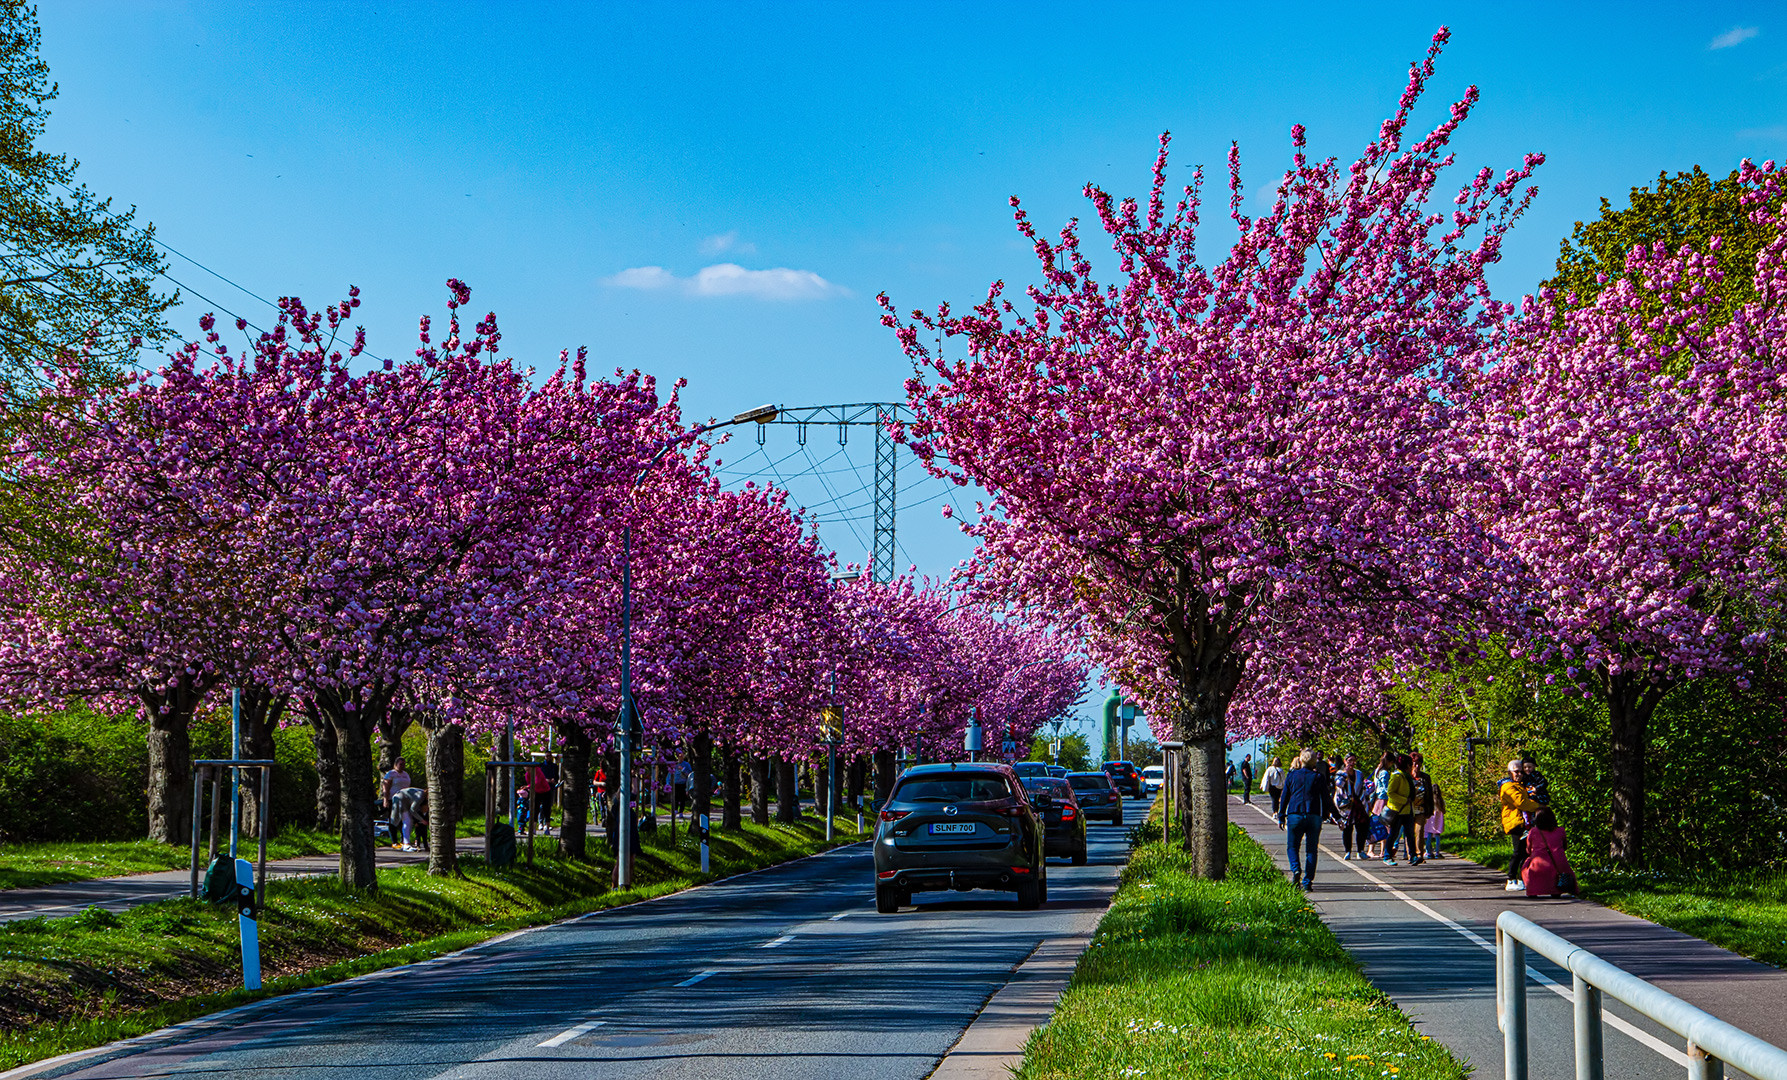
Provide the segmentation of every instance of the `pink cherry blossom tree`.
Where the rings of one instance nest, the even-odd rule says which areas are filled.
[[[1253,654],[1272,650],[1282,612],[1317,602],[1365,613],[1373,603],[1414,602],[1448,591],[1458,564],[1441,441],[1447,399],[1438,391],[1460,365],[1473,362],[1508,312],[1490,298],[1483,273],[1533,192],[1522,187],[1541,160],[1536,154],[1500,176],[1485,167],[1436,207],[1450,139],[1478,100],[1473,86],[1429,132],[1408,143],[1409,123],[1448,32],[1440,31],[1424,61],[1413,64],[1397,109],[1351,165],[1309,159],[1300,125],[1271,209],[1256,218],[1244,212],[1238,153],[1230,149],[1229,214],[1239,235],[1219,263],[1197,259],[1201,181],[1168,202],[1164,136],[1147,199],[1119,201],[1093,184],[1085,189],[1113,249],[1114,283],[1102,284],[1072,222],[1054,243],[1039,235],[1020,208],[1016,221],[1037,254],[1041,279],[1023,312],[998,282],[969,314],[885,314],[920,371],[910,385],[912,447],[940,474],[982,485],[994,501],[969,529],[983,541],[974,574],[988,600],[1047,614],[1086,640],[1092,660],[1156,697],[1148,704],[1189,747],[1185,837],[1199,874],[1221,877],[1227,861],[1223,760],[1228,708]]]

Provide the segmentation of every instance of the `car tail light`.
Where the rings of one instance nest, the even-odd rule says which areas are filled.
[[[1061,813],[1061,818],[1063,821],[1072,820],[1075,816],[1075,809],[1071,806],[1063,806]]]
[[[1022,874],[1028,874],[1031,872],[1029,868],[1020,866],[1015,866],[1011,868],[1013,873]]]
[[[878,879],[891,879],[897,875],[898,871],[884,871],[877,874]]]
[[[878,816],[880,821],[886,822],[896,821],[908,815],[912,811],[902,810],[881,810]]]

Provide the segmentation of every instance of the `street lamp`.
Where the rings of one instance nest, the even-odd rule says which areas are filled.
[[[632,599],[630,553],[632,524],[629,520],[623,527],[622,578],[623,604],[623,634],[621,666],[620,792],[622,826],[617,848],[616,887],[624,889],[632,886],[634,857],[632,760],[636,727],[639,723],[634,707],[631,676],[631,643]],[[684,433],[665,440],[634,481],[628,493],[630,499],[652,469],[673,447],[715,429],[753,422],[763,424],[773,422],[780,407],[768,404],[737,414],[729,420],[695,427]]]

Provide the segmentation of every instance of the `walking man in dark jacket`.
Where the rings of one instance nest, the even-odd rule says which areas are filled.
[[[1294,886],[1306,890],[1312,887],[1322,822],[1335,815],[1331,781],[1325,766],[1318,768],[1319,756],[1313,749],[1304,749],[1295,760],[1294,766],[1285,779],[1281,800],[1287,836],[1287,852]],[[1300,863],[1299,845],[1305,849]]]

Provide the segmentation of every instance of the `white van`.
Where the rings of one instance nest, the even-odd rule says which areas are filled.
[[[1160,765],[1151,765],[1142,769],[1142,779],[1144,796],[1152,795],[1158,792],[1164,783],[1164,767]]]

